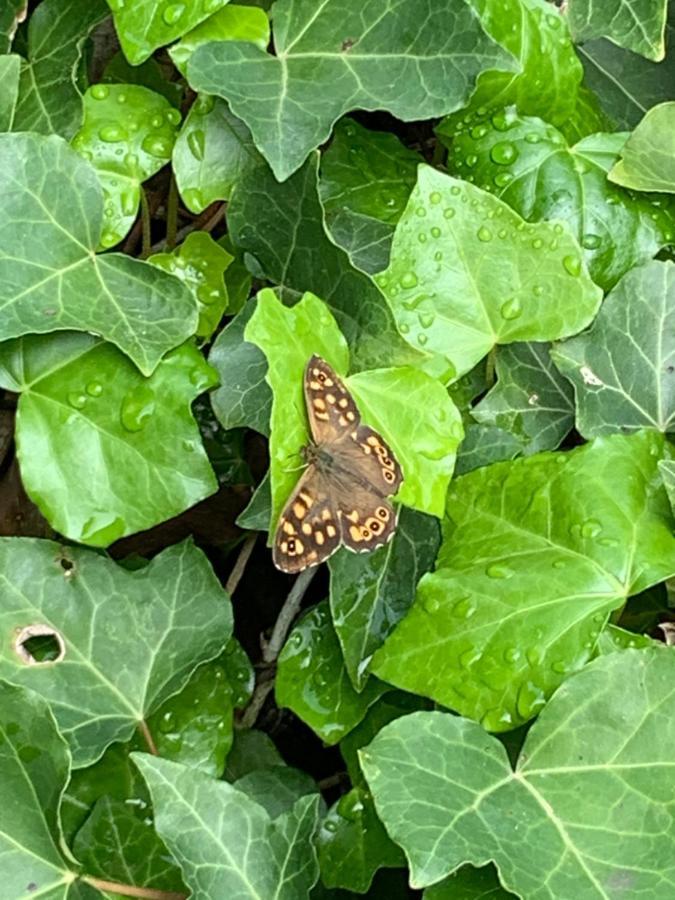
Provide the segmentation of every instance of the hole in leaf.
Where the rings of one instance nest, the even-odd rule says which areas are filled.
[[[75,562],[64,555],[60,555],[57,559],[57,561],[61,567],[64,573],[64,578],[71,578],[75,573]]]
[[[57,662],[63,659],[65,655],[65,644],[61,635],[50,626],[42,624],[33,624],[20,629],[15,640],[15,650],[23,662],[27,665],[34,665]]]

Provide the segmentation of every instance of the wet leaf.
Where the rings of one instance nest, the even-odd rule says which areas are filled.
[[[663,59],[665,55],[664,35],[667,11],[667,0],[620,0],[612,5],[595,4],[590,0],[569,0],[566,9],[566,15],[574,40],[581,42],[600,37],[607,37],[614,43],[655,61]]]
[[[663,191],[675,194],[675,146],[672,141],[675,130],[675,103],[664,103],[651,109],[630,136],[620,152],[621,158],[613,167],[608,176],[609,180],[626,187],[642,191]]]

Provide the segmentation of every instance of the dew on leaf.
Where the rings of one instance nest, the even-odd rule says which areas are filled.
[[[473,646],[470,646],[459,655],[459,663],[462,668],[468,669],[481,659],[482,654],[480,650]]]
[[[581,527],[581,535],[586,538],[595,538],[601,533],[602,529],[601,523],[594,519],[588,519]]]
[[[108,143],[120,142],[126,140],[128,136],[125,130],[120,126],[116,124],[108,124],[100,129],[98,134],[101,140]]]
[[[91,89],[91,95],[94,99],[99,100],[103,100],[107,98],[110,92],[109,87],[104,84],[95,84]]]
[[[185,4],[170,4],[163,10],[162,18],[166,25],[174,25],[181,19],[185,11]]]
[[[160,135],[154,135],[150,134],[144,138],[141,145],[143,150],[156,158],[167,159],[171,156],[172,144],[170,140]]]
[[[490,156],[492,161],[500,165],[506,165],[510,164],[516,160],[518,156],[518,151],[515,145],[509,141],[500,141],[493,146],[490,151]]]
[[[492,232],[486,226],[481,226],[477,233],[478,239],[482,242],[489,242],[492,238]]]
[[[428,328],[432,326],[435,320],[435,313],[428,311],[430,312],[421,312],[418,317],[420,325],[424,328]]]
[[[443,213],[445,219],[449,219],[453,218],[455,214],[455,210],[451,207],[446,207]]]
[[[565,269],[571,276],[575,277],[579,276],[581,269],[581,260],[577,257],[572,255],[568,255],[563,258],[563,265]]]
[[[357,821],[364,809],[364,805],[357,791],[351,791],[339,799],[337,806],[337,812],[343,818],[349,821]]]
[[[500,313],[503,319],[510,321],[519,317],[522,312],[522,306],[518,297],[513,297],[504,302],[500,308]]]
[[[92,397],[99,397],[103,392],[103,386],[100,382],[96,381],[90,381],[86,386],[86,392]]]
[[[442,198],[441,194],[437,191],[433,191],[430,195],[429,199],[432,205],[436,205],[441,202]]]
[[[413,271],[408,271],[402,275],[400,279],[400,283],[401,287],[405,289],[409,289],[413,288],[418,285],[418,280],[416,275]]]
[[[160,114],[156,114],[151,120],[151,127],[157,129],[161,128],[164,124],[164,117]]]
[[[422,346],[424,346],[428,341],[428,337],[425,333],[420,333],[417,337],[418,343]]]
[[[491,563],[486,569],[486,573],[490,578],[497,579],[510,579],[514,573],[510,567],[502,563]]]
[[[139,432],[145,427],[155,411],[156,399],[154,391],[143,384],[130,392],[123,398],[120,411],[120,421],[125,430],[132,433]]]
[[[470,597],[465,597],[453,603],[452,610],[453,614],[463,619],[468,619],[475,613],[476,609],[475,605],[472,602]]]
[[[81,392],[77,391],[73,391],[68,394],[67,400],[70,406],[74,408],[79,410],[84,408],[87,402],[87,396]]]
[[[516,647],[507,647],[504,652],[504,657],[505,661],[509,664],[513,664],[517,662],[520,658],[521,654],[520,650]]]
[[[526,682],[519,688],[516,703],[517,712],[522,719],[529,719],[545,705],[545,696],[543,690],[531,682]]]
[[[596,249],[600,246],[601,242],[601,238],[597,235],[592,233],[587,233],[582,236],[581,241],[582,246],[586,249],[591,250]]]

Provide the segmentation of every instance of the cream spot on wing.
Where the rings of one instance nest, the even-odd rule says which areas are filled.
[[[298,519],[302,519],[305,515],[307,511],[307,508],[305,504],[296,501],[293,505],[293,511],[295,515]]]
[[[345,414],[347,420],[351,422],[355,421],[355,414],[350,410],[348,410]]]
[[[292,550],[289,545],[289,550],[295,555],[303,554],[304,546],[299,539],[295,538],[293,542],[294,546]],[[290,541],[289,544],[290,546]]]
[[[325,508],[324,508],[321,513],[321,518],[323,521],[327,521],[331,519],[331,513],[329,509]]]
[[[323,532],[317,530],[314,534],[314,539],[316,543],[320,546],[324,545],[325,540],[325,536],[324,536]]]
[[[284,520],[282,527],[284,533],[291,535],[295,533],[295,528],[291,522]]]
[[[329,404],[334,405],[336,402],[336,398],[334,394],[330,393],[329,393],[327,394],[326,395],[326,399]]]
[[[326,405],[322,397],[315,397],[313,400],[313,404],[316,410],[325,411]]]
[[[347,408],[349,404],[349,402],[347,398],[346,397],[342,397],[338,402],[339,407],[343,409]]]
[[[377,447],[380,443],[376,437],[372,435],[371,435],[366,438],[368,444],[369,444],[373,447]]]
[[[281,542],[281,549],[283,553],[287,553],[288,551],[288,542],[284,540],[284,541]]]
[[[330,524],[329,523],[326,527],[326,532],[329,538],[333,538],[336,534],[336,530],[334,526]]]
[[[310,506],[312,502],[312,498],[311,495],[305,492],[300,492],[298,496],[306,506]]]
[[[350,521],[354,523],[356,523],[359,519],[359,515],[358,511],[354,510],[346,514],[346,518]]]
[[[352,540],[357,543],[361,542],[363,538],[362,539],[361,529],[355,525],[351,525],[349,530]]]
[[[340,415],[338,420],[341,427],[346,427],[348,423],[346,418],[344,415]]]
[[[361,447],[364,453],[367,455],[371,454],[372,450],[372,448],[367,444],[362,444]]]
[[[312,534],[312,526],[307,522],[303,522],[302,526],[302,530],[303,534],[308,535]]]
[[[321,389],[322,385],[317,381],[310,381],[310,388],[315,391],[317,391]]]
[[[326,412],[315,411],[314,415],[318,419],[322,420],[323,421],[328,421],[330,417],[328,413]]]

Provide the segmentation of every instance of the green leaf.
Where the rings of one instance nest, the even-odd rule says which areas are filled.
[[[309,775],[302,771],[282,764],[256,769],[236,780],[234,786],[265,809],[270,818],[275,819],[286,812],[290,812],[298,799],[305,796],[319,793],[316,783]]]
[[[185,87],[179,82],[166,80],[159,62],[151,58],[139,66],[132,66],[126,59],[122,52],[118,50],[106,65],[100,80],[106,83],[132,84],[139,85],[165,97],[173,107],[180,107]]]
[[[279,706],[289,708],[318,734],[324,742],[330,745],[337,743],[362,720],[368,708],[389,688],[371,677],[360,694],[353,688],[343,662],[339,643],[331,622],[328,602],[324,601],[306,613],[290,634],[279,657],[275,688],[276,699]]]
[[[191,30],[226,4],[229,0],[206,0],[202,3],[176,3],[172,2],[158,3],[153,0],[136,0],[132,4],[121,0],[107,0],[108,5],[112,11],[118,38],[127,59],[133,65],[137,65],[145,60],[157,49],[171,43]]]
[[[523,447],[520,439],[510,432],[494,425],[486,425],[470,422],[466,425],[465,438],[460,446],[457,458],[456,475],[461,475],[496,462],[513,459],[522,453]]]
[[[565,22],[555,7],[543,0],[470,0],[488,34],[518,60],[519,68],[513,72],[497,72],[489,70],[480,74],[468,110],[473,111],[483,107],[496,108],[513,103],[525,114],[546,116],[551,122],[563,122],[570,116],[574,108],[582,75],[582,68],[577,57]]]
[[[26,134],[0,135],[0,204],[4,212],[0,234],[0,331],[4,339],[26,334],[72,329],[99,333],[133,359],[144,374],[150,375],[164,354],[194,334],[198,314],[190,293],[178,280],[141,261],[119,254],[94,255],[103,222],[103,202],[96,172],[59,138]]]
[[[3,862],[3,890],[7,897],[25,897],[36,891],[50,900],[77,900],[101,895],[80,893],[73,883],[76,877],[62,857],[60,851],[59,807],[62,793],[69,775],[70,761],[67,745],[59,733],[49,708],[42,698],[31,692],[2,683],[0,689],[0,790],[3,798],[2,827],[0,831],[0,852]]]
[[[675,133],[675,103],[665,103],[651,109],[630,136],[621,150],[621,158],[613,167],[608,176],[610,181],[632,189],[643,191],[663,191],[675,194],[675,141],[673,137]]]
[[[347,252],[353,266],[371,274],[381,271],[388,265],[391,241],[395,226],[403,212],[417,178],[417,167],[424,160],[419,154],[406,148],[392,133],[369,131],[352,119],[344,119],[337,123],[330,146],[322,156],[320,182],[321,201],[325,211],[326,225],[334,241]]]
[[[229,205],[228,222],[233,242],[254,259],[267,278],[292,297],[309,290],[325,300],[350,345],[353,369],[400,365],[418,365],[424,358],[406,343],[398,332],[391,309],[371,278],[352,267],[347,254],[330,239],[326,231],[323,208],[319,198],[317,170],[319,158],[315,155],[297,174],[280,185],[267,167],[248,173],[238,182]]]
[[[598,656],[625,650],[637,647],[641,649],[656,645],[656,642],[646,635],[637,634],[611,624],[604,628],[599,637],[596,648],[596,652]]]
[[[570,147],[560,132],[540,119],[522,118],[510,109],[483,120],[480,125],[453,134],[448,161],[449,170],[474,182],[500,198],[528,221],[556,220],[566,222],[582,247],[591,277],[604,289],[609,289],[631,268],[652,258],[662,245],[672,241],[675,230],[675,207],[665,198],[647,198],[636,196],[607,182],[607,174],[615,162],[626,135],[595,134]]]
[[[190,109],[175,144],[172,162],[179,191],[184,203],[192,212],[200,213],[214,201],[229,199],[237,182],[250,171],[259,169],[263,162],[251,139],[250,133],[245,124],[231,113],[225,101],[208,95],[201,95]]]
[[[422,900],[479,900],[506,900],[515,896],[501,886],[497,873],[493,865],[489,865],[478,868],[466,865],[460,868],[441,882],[425,890]]]
[[[442,386],[424,373],[408,367],[357,373],[346,380],[365,422],[381,432],[396,454],[404,474],[404,482],[398,494],[402,503],[436,515],[442,514],[445,495],[454,465],[454,454],[462,435],[460,416]],[[341,375],[347,370],[349,355],[344,338],[324,303],[313,295],[307,294],[293,307],[285,307],[270,290],[259,293],[256,309],[246,328],[245,337],[263,350],[268,362],[267,380],[273,392],[270,450],[273,505],[271,527],[275,526],[282,507],[297,481],[297,466],[302,448],[310,439],[304,406],[303,383],[305,366],[312,354],[322,355]]]
[[[379,814],[393,839],[403,847],[411,867],[411,883],[415,888],[434,884],[465,861],[480,866],[494,859],[505,887],[522,897],[568,897],[571,891],[578,900],[615,897],[623,893],[667,900],[675,887],[674,824],[670,811],[675,786],[671,750],[675,736],[675,719],[667,714],[675,671],[675,654],[661,647],[646,650],[631,650],[602,657],[562,686],[529,732],[514,772],[502,745],[474,723],[442,712],[415,713],[386,726],[360,757]]]
[[[56,530],[71,539],[94,546],[107,546],[124,535],[147,529],[183,511],[217,490],[217,483],[189,406],[192,400],[215,382],[214,373],[194,346],[186,344],[166,356],[150,378],[144,378],[130,362],[112,346],[80,333],[28,337],[0,344],[0,378],[7,389],[21,392],[17,411],[16,440],[23,482],[27,491]]]
[[[98,553],[73,547],[65,549],[54,542],[7,537],[0,542],[3,578],[0,623],[3,633],[14,636],[0,651],[0,676],[36,691],[49,702],[62,732],[70,744],[75,766],[86,766],[98,758],[109,743],[127,739],[163,701],[181,689],[195,668],[218,654],[230,636],[232,625],[231,607],[205,556],[189,542],[165,550],[146,567],[131,573]],[[29,641],[36,627],[45,629],[62,654],[61,660],[39,663],[30,653]]]
[[[671,460],[663,460],[659,462],[659,471],[668,495],[673,512],[675,515],[675,461]]]
[[[568,453],[548,453],[480,469],[454,481],[448,495],[447,524],[435,572],[422,578],[414,605],[373,659],[372,671],[380,678],[481,721],[488,730],[506,731],[532,718],[569,673],[582,667],[589,659],[601,629],[611,611],[624,605],[626,598],[670,576],[675,566],[675,546],[665,492],[659,483],[656,464],[664,449],[662,436],[647,432],[629,437],[602,438]]]
[[[576,397],[576,428],[585,437],[651,428],[664,432],[675,430],[675,397],[672,387],[675,364],[675,263],[654,261],[627,273],[605,300],[590,330],[555,347],[551,355],[558,368],[573,384]]]
[[[363,788],[356,787],[340,798],[331,808],[322,823],[317,838],[317,844],[322,881],[328,888],[343,888],[361,894],[368,892],[375,873],[382,867],[394,868],[403,866],[405,862],[402,852],[390,839],[375,812],[371,798]]]
[[[10,49],[19,24],[23,21],[26,14],[27,8],[24,0],[5,0],[5,2],[0,10],[0,54],[8,53]]]
[[[172,274],[185,283],[190,290],[199,309],[199,322],[196,332],[197,337],[209,339],[217,328],[228,306],[228,295],[224,280],[225,271],[233,260],[232,255],[226,252],[208,233],[197,231],[189,234],[183,243],[171,252],[158,253],[148,258],[148,262]]]
[[[73,846],[73,851],[89,875],[117,883],[131,885],[138,889],[149,888],[158,891],[184,891],[180,871],[154,830],[151,818],[140,816],[133,805],[104,796],[98,800],[83,826],[77,833]]]
[[[211,779],[202,773],[156,757],[135,754],[134,759],[150,788],[156,815],[156,828],[181,867],[185,881],[195,898],[274,898],[278,900],[297,900],[308,895],[318,876],[318,866],[312,840],[318,825],[319,796],[302,796],[288,812],[273,821],[263,807],[228,783]]]
[[[141,184],[162,168],[170,159],[181,114],[162,96],[143,87],[132,84],[97,84],[88,89],[83,98],[84,120],[80,129],[71,141],[73,148],[96,169],[103,190],[105,226],[100,241],[100,246],[105,249],[119,243],[126,235],[137,216],[140,202]]]
[[[401,511],[395,536],[388,544],[366,555],[355,554],[343,549],[331,558],[329,565],[331,575],[330,586],[330,607],[335,631],[340,643],[346,669],[355,688],[360,691],[366,682],[369,663],[372,655],[407,612],[414,598],[416,586],[422,575],[431,569],[440,543],[440,530],[436,518],[403,507]]]
[[[56,133],[70,140],[82,121],[82,100],[77,78],[85,43],[92,29],[106,17],[108,10],[103,0],[44,0],[35,7],[28,26],[27,58],[22,67],[19,98],[12,129],[18,132],[30,131],[45,134]]]
[[[257,531],[268,531],[270,526],[271,508],[272,501],[269,469],[257,486],[249,503],[236,520],[237,526],[243,529]]]
[[[0,132],[11,131],[18,98],[21,58],[17,55],[0,56]]]
[[[614,43],[654,61],[662,60],[665,55],[665,45],[664,41],[667,9],[667,0],[623,0],[610,4],[596,4],[589,0],[569,0],[566,9],[567,20],[574,40],[582,42],[601,37],[607,37]]]
[[[273,767],[283,767],[285,764],[271,738],[264,732],[253,729],[247,730],[236,729],[234,733],[233,747],[228,756],[224,777],[227,781],[234,782],[259,769],[265,769]]]
[[[537,343],[516,343],[498,350],[496,358],[497,383],[471,411],[472,416],[480,423],[497,426],[515,436],[521,442],[523,454],[528,455],[549,449],[556,449],[574,425],[574,399],[570,386],[553,365],[549,353],[549,345]]]
[[[577,243],[567,228],[560,224],[528,225],[505,204],[476,187],[425,166],[419,168],[418,181],[395,232],[389,269],[375,278],[393,307],[399,329],[412,344],[438,356],[455,370],[455,377],[468,371],[497,344],[526,340],[547,340],[576,333],[590,323],[601,301],[601,292],[586,274]]]
[[[187,75],[192,88],[228,99],[233,112],[247,123],[256,144],[281,182],[302,166],[309,153],[329,137],[332,125],[345,113],[356,108],[369,110],[384,109],[403,120],[427,119],[448,113],[466,103],[478,74],[486,68],[515,71],[515,60],[484,33],[476,16],[462,0],[405,0],[396,4],[356,6],[337,3],[316,4],[313,0],[278,0],[274,10],[275,57],[246,42],[222,42],[198,48],[190,62]],[[442,83],[442,92],[431,87]]]
[[[197,48],[212,41],[235,41],[250,42],[264,52],[270,40],[270,28],[268,16],[262,9],[229,4],[183,36],[179,42],[169,49],[169,54],[174,64],[183,76],[187,77],[188,63]]]

